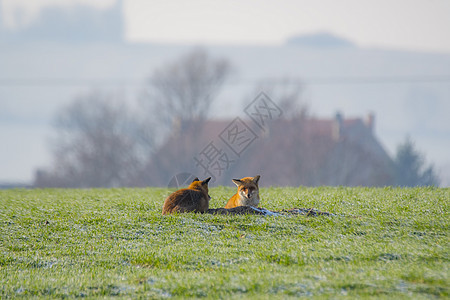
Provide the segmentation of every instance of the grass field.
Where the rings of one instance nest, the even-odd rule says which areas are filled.
[[[334,213],[336,216],[232,216],[192,214],[161,216],[162,203],[170,191],[166,189],[110,189],[76,190],[55,189],[41,190],[0,190],[0,298],[31,297],[53,298],[84,297],[164,298],[168,297],[247,298],[270,299],[309,296],[320,298],[366,297],[406,299],[412,298],[449,297],[449,223],[450,189],[428,188],[324,188],[266,188],[261,190],[263,208],[274,210],[287,209],[292,207],[313,208]],[[217,187],[210,190],[212,208],[223,206],[234,192],[234,188]]]

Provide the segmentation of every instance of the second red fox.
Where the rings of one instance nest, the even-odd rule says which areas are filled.
[[[232,181],[236,184],[238,188],[237,193],[233,196],[231,198],[228,202],[225,208],[233,208],[239,206],[251,206],[258,207],[260,200],[259,193],[259,189],[258,182],[260,178],[260,175],[256,175],[255,177],[245,177],[241,179],[233,179]]]
[[[210,177],[202,181],[197,178],[195,178],[188,188],[178,190],[169,195],[165,200],[162,211],[162,215],[175,213],[194,212],[198,212],[203,213],[207,211],[209,207],[210,195],[209,197],[208,183],[212,177]]]

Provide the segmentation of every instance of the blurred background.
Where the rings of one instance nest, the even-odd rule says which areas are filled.
[[[450,0],[366,0],[233,1],[55,0],[0,0],[0,187],[86,187],[167,186],[169,182],[191,176],[213,177],[215,185],[232,185],[231,179],[260,174],[262,186],[336,185],[355,186],[414,186],[423,185],[450,187]]]

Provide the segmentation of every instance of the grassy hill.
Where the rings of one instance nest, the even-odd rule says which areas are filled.
[[[39,296],[47,298],[80,297],[127,297],[164,298],[168,297],[247,298],[271,299],[303,296],[326,297],[370,296],[396,298],[413,298],[449,296],[449,209],[450,189],[426,188],[324,188],[266,188],[261,191],[263,207],[274,210],[296,207],[313,208],[334,213],[336,216],[221,216],[194,214],[185,214],[174,216],[161,216],[162,203],[170,191],[165,189],[21,190],[0,190],[0,298]],[[211,208],[223,206],[235,190],[224,187],[211,188]]]

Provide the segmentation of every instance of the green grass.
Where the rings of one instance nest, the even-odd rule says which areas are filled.
[[[333,217],[284,216],[280,217],[248,216],[220,216],[196,214],[184,214],[173,216],[161,216],[161,209],[164,198],[171,192],[166,189],[115,189],[69,190],[60,189],[0,191],[0,298],[33,297],[51,298],[84,297],[164,298],[169,297],[184,298],[188,297],[282,299],[291,297],[310,296],[321,298],[337,297],[416,298],[449,297],[449,217],[450,189],[428,188],[325,188],[268,188],[261,191],[263,207],[273,210],[286,209],[294,207],[313,208],[334,213]],[[223,206],[234,192],[233,188],[217,187],[210,190],[212,208]]]

